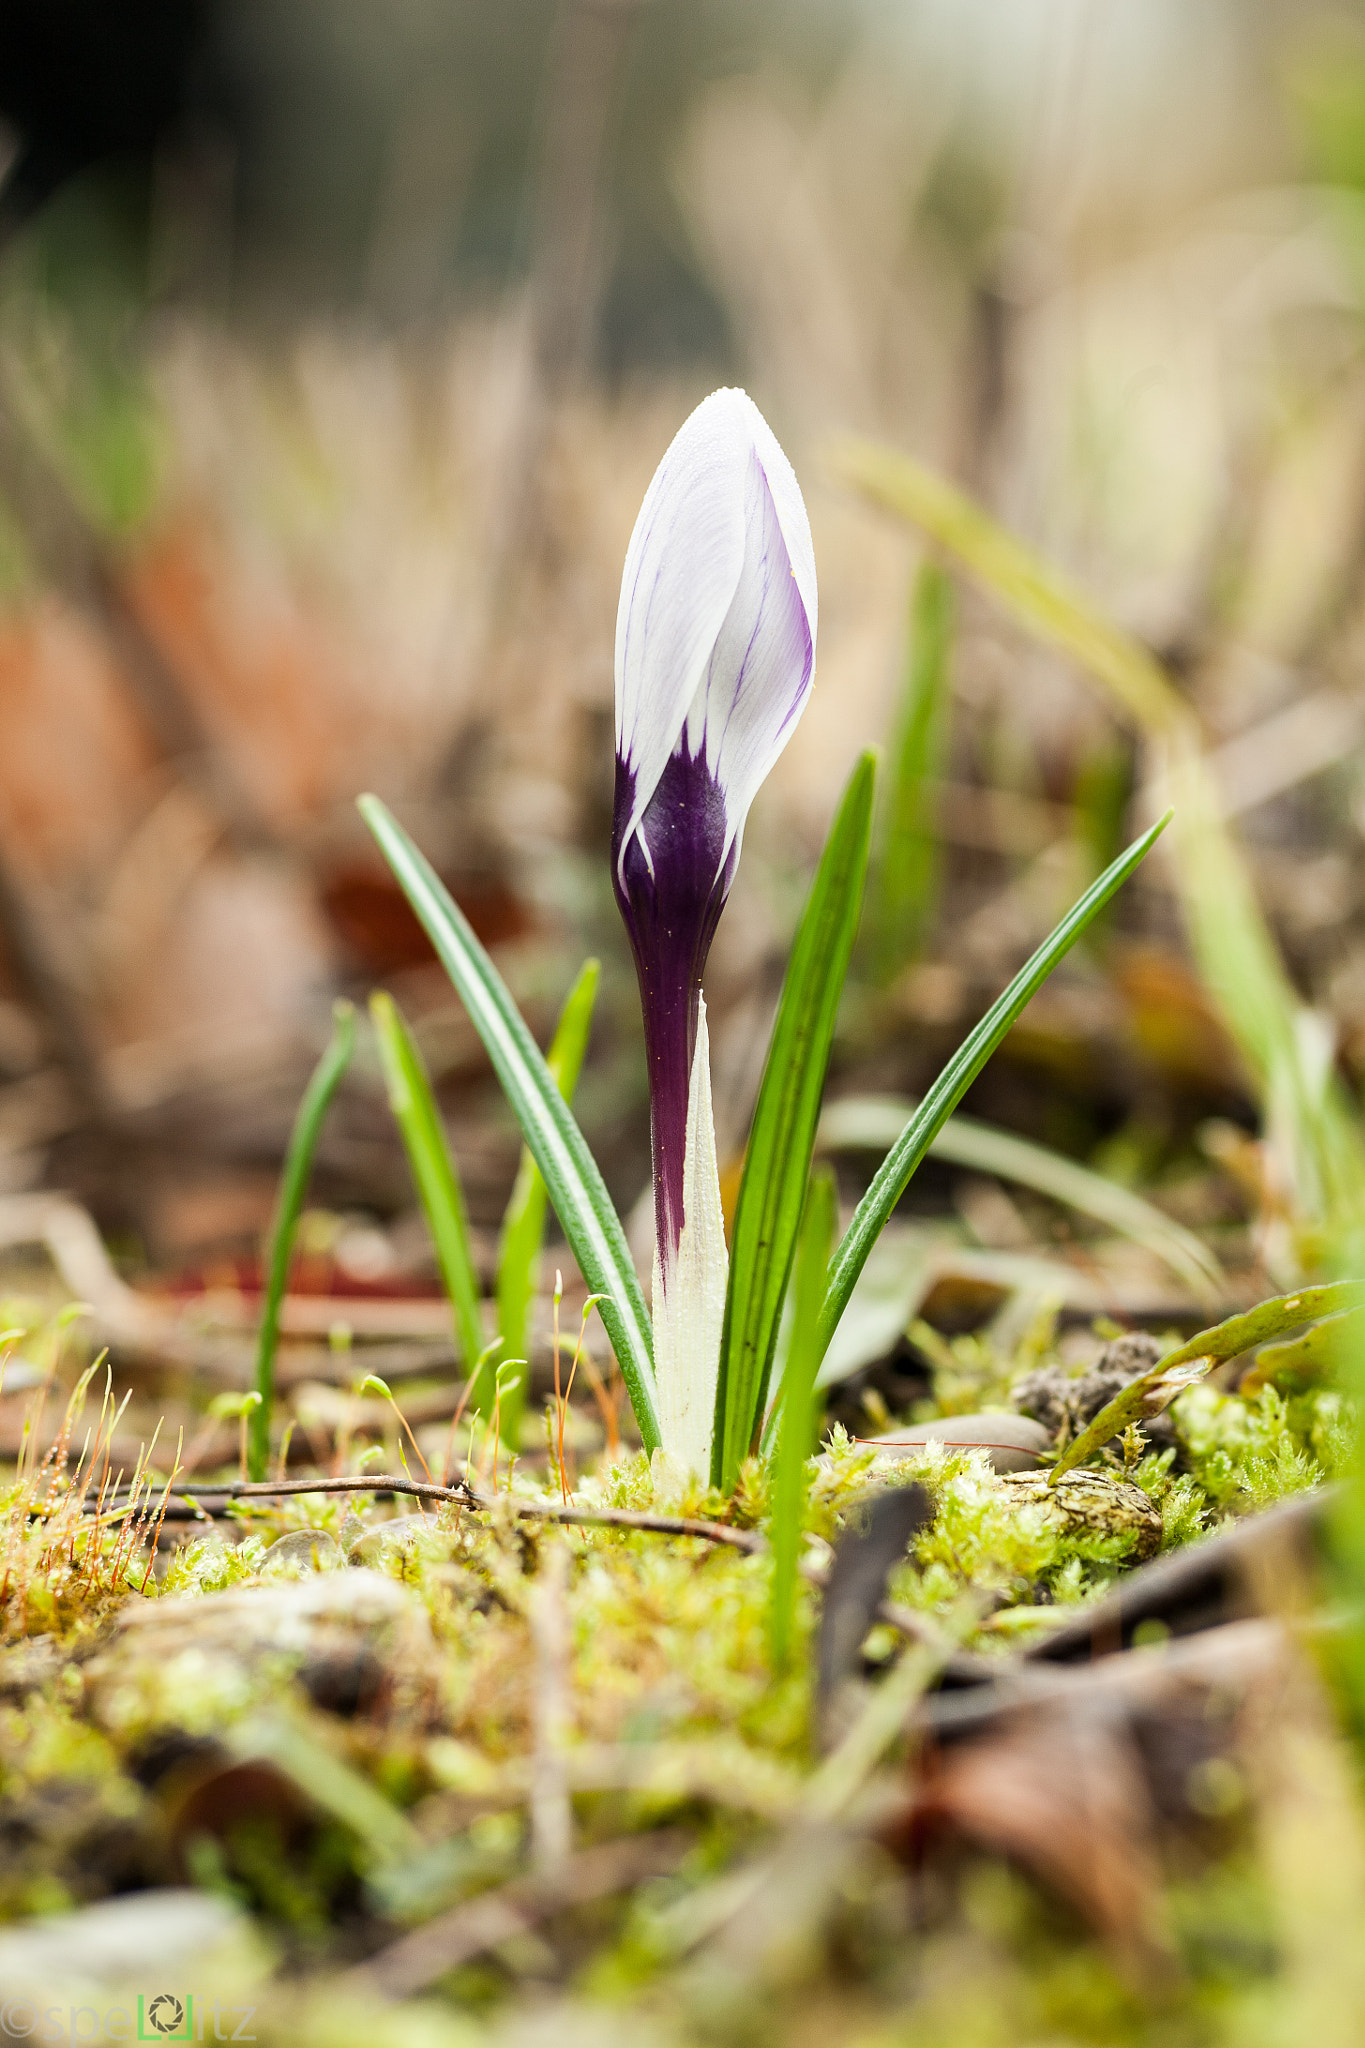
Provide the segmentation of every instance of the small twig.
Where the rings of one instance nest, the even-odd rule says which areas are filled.
[[[465,1481],[450,1487],[390,1474],[308,1478],[255,1483],[215,1482],[194,1488],[192,1503],[186,1494],[175,1496],[190,1505],[208,1502],[267,1501],[298,1494],[364,1492],[380,1495],[394,1494],[449,1503],[490,1513],[496,1502]],[[543,1520],[568,1525],[616,1527],[711,1541],[754,1553],[766,1550],[766,1540],[756,1531],[742,1530],[703,1518],[674,1516],[611,1508],[584,1508],[499,1496],[498,1506],[508,1500],[517,1519]]]

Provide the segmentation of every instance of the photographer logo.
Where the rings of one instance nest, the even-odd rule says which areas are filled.
[[[138,1999],[138,2037],[139,2042],[158,2041],[190,2041],[195,2040],[193,1998],[184,2001],[171,1993],[160,1993],[146,2000],[140,1995]]]

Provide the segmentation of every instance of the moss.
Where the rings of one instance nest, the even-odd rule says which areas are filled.
[[[256,1571],[269,1540],[263,1536],[253,1536],[236,1545],[226,1543],[217,1534],[196,1538],[178,1547],[159,1583],[158,1591],[164,1596],[206,1596],[246,1582]]]
[[[1173,1413],[1181,1444],[1195,1480],[1214,1506],[1239,1510],[1264,1507],[1285,1496],[1302,1491],[1335,1476],[1349,1438],[1340,1395],[1324,1390],[1288,1399],[1269,1386],[1246,1400],[1203,1385],[1189,1389],[1174,1404]]]
[[[764,1843],[799,1807],[813,1762],[810,1667],[819,1596],[799,1587],[795,1660],[780,1681],[768,1669],[769,1558],[698,1541],[606,1527],[556,1528],[520,1521],[505,1496],[487,1520],[444,1510],[425,1523],[401,1506],[390,1523],[368,1497],[312,1495],[237,1513],[235,1532],[191,1533],[155,1581],[144,1548],[121,1558],[112,1531],[85,1557],[77,1530],[22,1524],[25,1649],[42,1681],[0,1719],[0,1816],[62,1811],[0,1882],[0,1913],[49,1910],[124,1884],[183,1876],[242,1900],[282,1938],[295,1968],[331,1965],[352,1939],[369,1946],[525,1871],[540,1658],[532,1625],[536,1581],[551,1545],[568,1554],[569,1753],[586,1773],[572,1806],[580,1846],[646,1828],[686,1827],[694,1845],[679,1870],[457,1972],[429,2012],[432,2041],[472,2042],[521,1979],[549,1969],[579,1982],[562,2037],[659,2042],[673,2048],[740,2042],[952,2043],[954,2048],[1149,2041],[1173,2048],[1242,2048],[1221,2006],[1258,1971],[1274,1970],[1257,1872],[1170,1894],[1171,1922],[1189,1980],[1179,2023],[1160,2027],[1110,1956],[1025,1880],[981,1858],[910,1937],[901,1873],[842,1901],[799,1961],[809,1995],[785,1991],[682,2021],[685,1977],[664,1934],[679,1907]],[[982,1602],[970,1647],[1002,1654],[1104,1590],[1134,1559],[1132,1531],[1062,1513],[1037,1481],[998,1477],[984,1452],[935,1443],[917,1457],[888,1461],[836,1428],[807,1470],[806,1537],[821,1559],[871,1490],[914,1482],[928,1487],[934,1516],[892,1582],[899,1601],[958,1622],[967,1591]],[[1227,1514],[1321,1481],[1340,1467],[1353,1419],[1338,1393],[1240,1398],[1198,1388],[1176,1408],[1179,1449],[1149,1450],[1137,1431],[1081,1478],[1093,1496],[1133,1494],[1167,1550],[1201,1535]],[[291,1529],[328,1529],[348,1553],[364,1521],[364,1562],[404,1620],[392,1638],[354,1637],[355,1654],[377,1655],[380,1684],[350,1706],[320,1705],[309,1690],[306,1648],[268,1649],[268,1630],[212,1628],[216,1600],[293,1600],[307,1589],[271,1573],[268,1545]],[[230,1763],[266,1724],[284,1728],[379,1805],[411,1849],[381,1854],[295,1773],[306,1828],[249,1811],[225,1829],[194,1834],[177,1867],[164,1862],[172,1793],[147,1792],[148,1760],[186,1746]],[[667,1463],[635,1454],[579,1479],[579,1503],[715,1516],[761,1531],[768,1511],[767,1468],[751,1458],[730,1501]],[[941,1403],[962,1407],[997,1398],[1022,1365],[1049,1354],[1050,1325],[1023,1341],[955,1340],[938,1363]],[[327,1993],[302,2003],[282,1990],[261,2039],[386,2038],[359,2003],[320,2034]],[[631,1768],[598,1783],[582,1760],[626,1752]],[[872,1663],[892,1660],[901,1638],[885,1629],[865,1646]],[[146,1610],[134,1627],[110,1631],[115,1611],[132,1600]],[[338,1568],[327,1591],[377,1584]],[[155,1602],[188,1599],[183,1631]],[[1238,1924],[1251,1930],[1245,1968],[1237,1960]],[[290,1776],[283,1749],[269,1767]]]
[[[1038,1362],[1039,1353],[1050,1345],[1056,1316],[1049,1314],[1032,1327],[1018,1347],[1002,1349],[993,1330],[944,1338],[925,1322],[915,1321],[909,1334],[929,1365],[933,1400],[922,1404],[913,1419],[924,1420],[934,1416],[977,1412],[993,1406],[1005,1407],[1012,1382]]]
[[[1160,1510],[1162,1521],[1161,1549],[1165,1551],[1180,1547],[1205,1533],[1209,1523],[1210,1503],[1207,1491],[1192,1474],[1175,1474],[1172,1469],[1177,1453],[1172,1447],[1160,1452],[1148,1453],[1127,1469],[1127,1476],[1148,1495]]]

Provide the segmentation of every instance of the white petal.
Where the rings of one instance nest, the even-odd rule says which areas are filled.
[[[808,573],[813,597],[813,568],[808,527],[794,477],[757,411],[751,408],[758,427],[777,453],[795,501],[803,543],[794,559],[787,539],[798,523],[789,512],[786,520],[771,481],[777,469],[760,452],[757,433],[745,483],[745,558],[734,597],[717,639],[703,689],[689,713],[687,731],[693,752],[705,751],[707,762],[723,792],[729,829],[727,847],[740,837],[750,803],[792,734],[810,691],[814,668],[815,618],[801,586]]]
[[[714,1135],[705,1000],[701,999],[690,1083],[684,1181],[684,1224],[675,1261],[665,1273],[656,1244],[653,1293],[656,1379],[659,1423],[664,1450],[702,1478],[709,1479],[720,1347],[728,1276],[728,1264]]]
[[[813,657],[817,634],[818,610],[817,581],[813,542],[808,516],[795,472],[759,409],[748,400],[754,444],[764,469],[794,577],[806,615]]]
[[[636,772],[634,804],[626,835],[636,826],[678,741],[691,702],[701,684],[717,636],[733,599],[745,555],[744,484],[753,446],[750,402],[740,393],[722,389],[704,400],[678,430],[646,493],[627,551],[618,613],[615,649],[617,754]]]

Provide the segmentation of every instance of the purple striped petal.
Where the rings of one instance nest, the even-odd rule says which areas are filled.
[[[636,795],[622,838],[634,831],[678,742],[692,702],[703,681],[745,563],[743,482],[750,437],[736,432],[735,394],[719,392],[698,407],[675,436],[646,493],[626,554],[616,632],[616,752],[633,776]]]
[[[690,751],[703,756],[723,792],[728,822],[727,852],[732,841],[737,849],[751,802],[792,734],[810,691],[814,667],[814,612],[803,597],[766,464],[755,446],[745,475],[745,556],[737,587],[708,664],[704,686],[692,701],[684,736]]]

